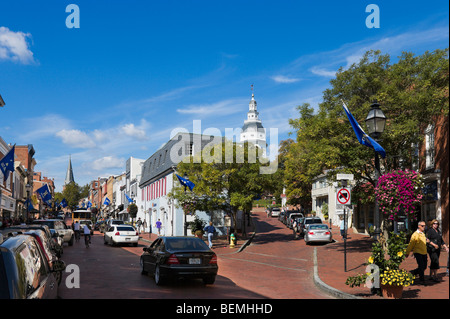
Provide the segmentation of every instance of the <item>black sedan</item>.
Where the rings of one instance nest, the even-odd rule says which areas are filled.
[[[204,241],[196,237],[167,237],[163,236],[154,241],[149,247],[142,248],[144,252],[140,258],[141,274],[154,274],[155,283],[158,285],[164,284],[168,279],[179,278],[202,278],[205,284],[213,284],[218,271],[217,258],[216,254],[212,251]]]

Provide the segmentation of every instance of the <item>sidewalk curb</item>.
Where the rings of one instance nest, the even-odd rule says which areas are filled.
[[[313,254],[314,267],[314,271],[313,280],[315,285],[324,292],[341,299],[365,299],[363,298],[348,294],[340,291],[328,285],[321,280],[318,273],[317,253],[317,249],[315,246]]]

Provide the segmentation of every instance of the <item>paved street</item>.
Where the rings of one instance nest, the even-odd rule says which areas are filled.
[[[140,275],[139,260],[142,248],[149,243],[143,240],[137,247],[112,247],[103,244],[103,234],[95,232],[91,247],[85,248],[83,239],[71,247],[65,247],[63,258],[67,265],[74,264],[80,268],[80,288],[67,288],[65,284],[66,279],[71,279],[71,273],[65,273],[60,289],[60,297],[64,299],[152,298],[189,299],[252,299],[269,298],[278,299],[331,298],[315,286],[312,279],[312,248],[307,246],[301,241],[294,241],[291,232],[275,218],[268,218],[263,214],[258,214],[255,218],[258,233],[250,246],[240,253],[223,245],[214,249],[218,256],[219,271],[215,284],[205,286],[201,280],[186,280],[160,287],[155,284],[152,277]]]

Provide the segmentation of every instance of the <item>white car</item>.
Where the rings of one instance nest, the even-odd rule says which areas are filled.
[[[279,209],[281,208],[275,207],[271,209],[271,217],[278,217],[280,213],[281,210]]]
[[[139,235],[137,231],[133,226],[129,225],[112,225],[105,231],[104,236],[104,244],[116,245],[117,244],[132,244],[136,247],[138,245]]]

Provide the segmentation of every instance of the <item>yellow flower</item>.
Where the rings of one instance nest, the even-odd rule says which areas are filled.
[[[374,261],[374,258],[372,256],[370,257],[369,257],[368,261],[371,265]]]
[[[398,257],[402,257],[403,256],[403,252],[401,251],[400,250],[397,254]]]

